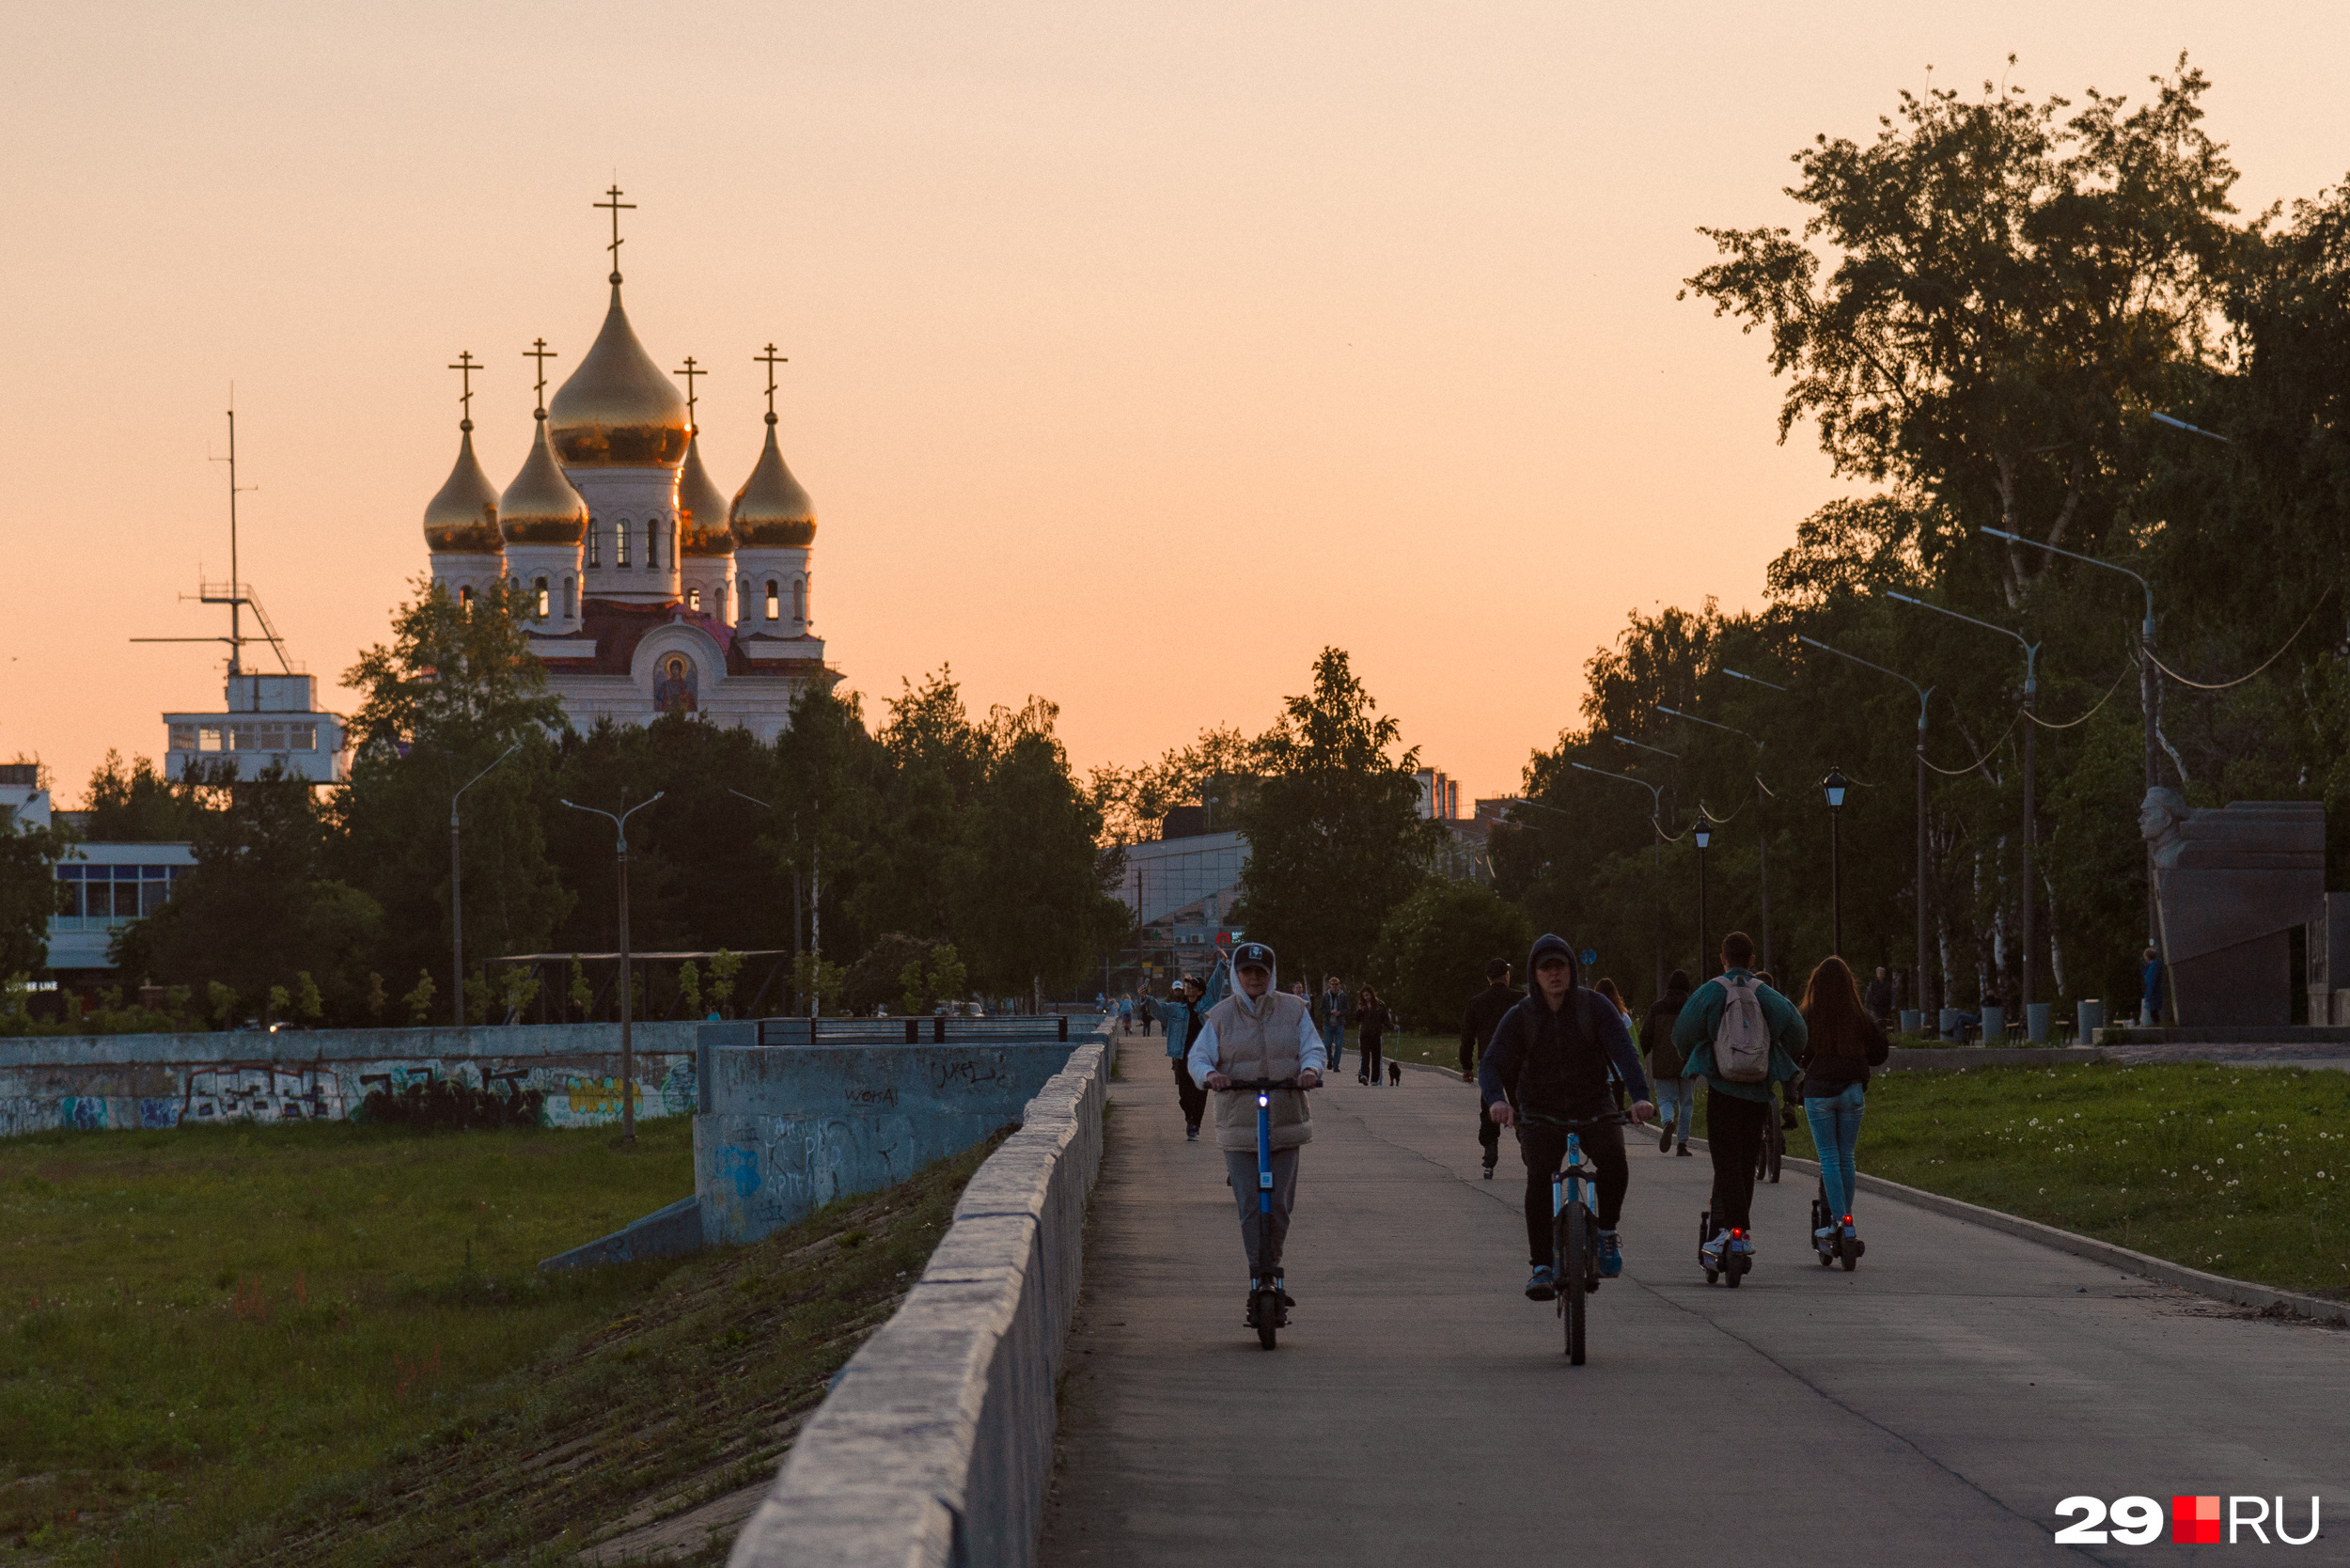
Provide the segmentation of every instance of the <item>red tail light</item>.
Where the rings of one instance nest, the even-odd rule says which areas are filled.
[[[1842,1216],[1841,1223],[1848,1226],[1853,1224],[1853,1218],[1851,1215],[1847,1214]]]

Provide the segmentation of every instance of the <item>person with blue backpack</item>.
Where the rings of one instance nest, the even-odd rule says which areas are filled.
[[[1733,931],[1724,938],[1719,951],[1725,973],[1698,986],[1682,1008],[1672,1029],[1672,1044],[1683,1054],[1684,1074],[1706,1079],[1707,1139],[1714,1170],[1709,1223],[1714,1233],[1700,1244],[1700,1263],[1711,1277],[1733,1260],[1740,1272],[1750,1266],[1753,1248],[1750,1214],[1758,1158],[1769,1118],[1776,1113],[1771,1086],[1794,1080],[1809,1034],[1804,1019],[1794,1003],[1754,975],[1755,944],[1746,933]]]

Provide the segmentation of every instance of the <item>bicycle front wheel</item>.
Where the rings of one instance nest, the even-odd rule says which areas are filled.
[[[1559,1292],[1565,1324],[1565,1347],[1571,1365],[1582,1366],[1586,1359],[1586,1325],[1588,1311],[1590,1233],[1590,1216],[1580,1202],[1569,1204],[1564,1217],[1562,1244],[1559,1260]]]

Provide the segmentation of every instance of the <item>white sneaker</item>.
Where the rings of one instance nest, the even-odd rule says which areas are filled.
[[[1717,1265],[1730,1239],[1730,1231],[1726,1228],[1719,1231],[1712,1240],[1701,1245],[1700,1253],[1708,1262],[1709,1266]]]

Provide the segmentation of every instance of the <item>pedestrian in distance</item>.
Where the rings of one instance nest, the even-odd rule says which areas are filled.
[[[1610,1093],[1610,1071],[1632,1093],[1631,1120],[1643,1123],[1654,1108],[1622,1011],[1581,983],[1573,949],[1563,939],[1546,933],[1533,944],[1528,964],[1532,981],[1527,996],[1505,1013],[1484,1054],[1478,1078],[1484,1111],[1499,1127],[1514,1126],[1523,1115],[1567,1121],[1611,1117],[1617,1108]],[[1556,1299],[1551,1181],[1563,1162],[1568,1134],[1565,1128],[1531,1123],[1516,1129],[1527,1175],[1524,1208],[1531,1272],[1525,1294],[1536,1302]],[[1622,1124],[1610,1119],[1578,1130],[1582,1149],[1595,1170],[1599,1273],[1604,1278],[1621,1275],[1622,1263],[1617,1227],[1629,1180]]]
[[[1118,1010],[1122,1034],[1132,1036],[1135,1010],[1134,999],[1132,994],[1123,994],[1119,1000]]]
[[[1759,980],[1752,968],[1755,948],[1747,933],[1731,932],[1721,941],[1720,955],[1726,972],[1696,988],[1680,1012],[1671,1034],[1687,1075],[1705,1078],[1713,1182],[1709,1223],[1714,1234],[1700,1242],[1700,1264],[1710,1271],[1722,1269],[1730,1254],[1741,1254],[1739,1268],[1747,1267],[1753,1252],[1750,1211],[1758,1157],[1772,1109],[1772,1087],[1794,1079],[1799,1071],[1795,1058],[1807,1043],[1804,1019],[1793,1001]]]
[[[1628,1033],[1633,1027],[1632,1013],[1624,1002],[1621,993],[1611,978],[1602,977],[1595,982],[1593,989],[1615,1007],[1623,1020]]]
[[[1878,965],[1868,988],[1865,999],[1869,1014],[1883,1027],[1889,1028],[1897,1022],[1896,988],[1886,965]]]
[[[2144,949],[2141,978],[2141,1017],[2146,1027],[2157,1027],[2161,1024],[2163,1001],[2162,995],[2165,967],[2157,948],[2150,946]]]
[[[1641,1045],[1646,1053],[1659,1113],[1661,1129],[1658,1147],[1660,1153],[1674,1152],[1676,1141],[1678,1157],[1688,1157],[1698,1079],[1684,1075],[1683,1052],[1673,1043],[1672,1031],[1692,989],[1686,971],[1676,969],[1669,976],[1664,995],[1651,1008],[1641,1029]]]
[[[1871,1068],[1886,1063],[1890,1045],[1883,1027],[1865,1011],[1851,971],[1840,957],[1825,959],[1809,977],[1800,1011],[1808,1034],[1802,1056],[1805,1110],[1815,1141],[1831,1225],[1814,1231],[1822,1239],[1836,1233],[1835,1219],[1853,1213],[1856,1172],[1855,1154]]]
[[[1318,1016],[1322,1036],[1328,1054],[1327,1071],[1335,1074],[1342,1068],[1343,1047],[1346,1027],[1352,1016],[1352,998],[1343,988],[1339,975],[1326,975],[1324,987],[1318,1000]]]
[[[1145,996],[1143,1001],[1146,1022],[1155,1017],[1164,1027],[1167,1056],[1174,1071],[1180,1106],[1186,1127],[1186,1141],[1197,1141],[1206,1110],[1207,1095],[1187,1070],[1186,1058],[1204,1018],[1199,1003],[1206,988],[1197,976],[1185,975],[1177,983],[1174,1000],[1162,1004]]]
[[[1267,945],[1251,942],[1236,946],[1232,960],[1235,989],[1211,1009],[1191,1042],[1187,1059],[1192,1077],[1205,1090],[1217,1092],[1214,1138],[1226,1160],[1229,1184],[1237,1201],[1244,1247],[1249,1266],[1248,1325],[1255,1326],[1256,1293],[1261,1279],[1270,1275],[1284,1309],[1295,1304],[1287,1293],[1281,1262],[1296,1191],[1300,1148],[1313,1136],[1305,1091],[1318,1087],[1325,1052],[1310,1009],[1303,998],[1275,990],[1275,954]],[[1229,1090],[1233,1080],[1294,1079],[1298,1088],[1270,1090],[1272,1185],[1267,1223],[1260,1227],[1256,1096]]]
[[[1383,1037],[1394,1027],[1394,1015],[1378,996],[1373,986],[1367,982],[1361,988],[1355,1016],[1359,1030],[1358,1046],[1358,1082],[1377,1087],[1384,1070]]]
[[[1511,966],[1506,959],[1495,958],[1486,964],[1487,986],[1469,1000],[1463,1019],[1459,1058],[1464,1081],[1476,1082],[1480,1063],[1503,1016],[1527,995],[1510,985]],[[1501,1127],[1487,1115],[1481,1104],[1479,1108],[1478,1130],[1483,1179],[1493,1180],[1497,1163]]]

